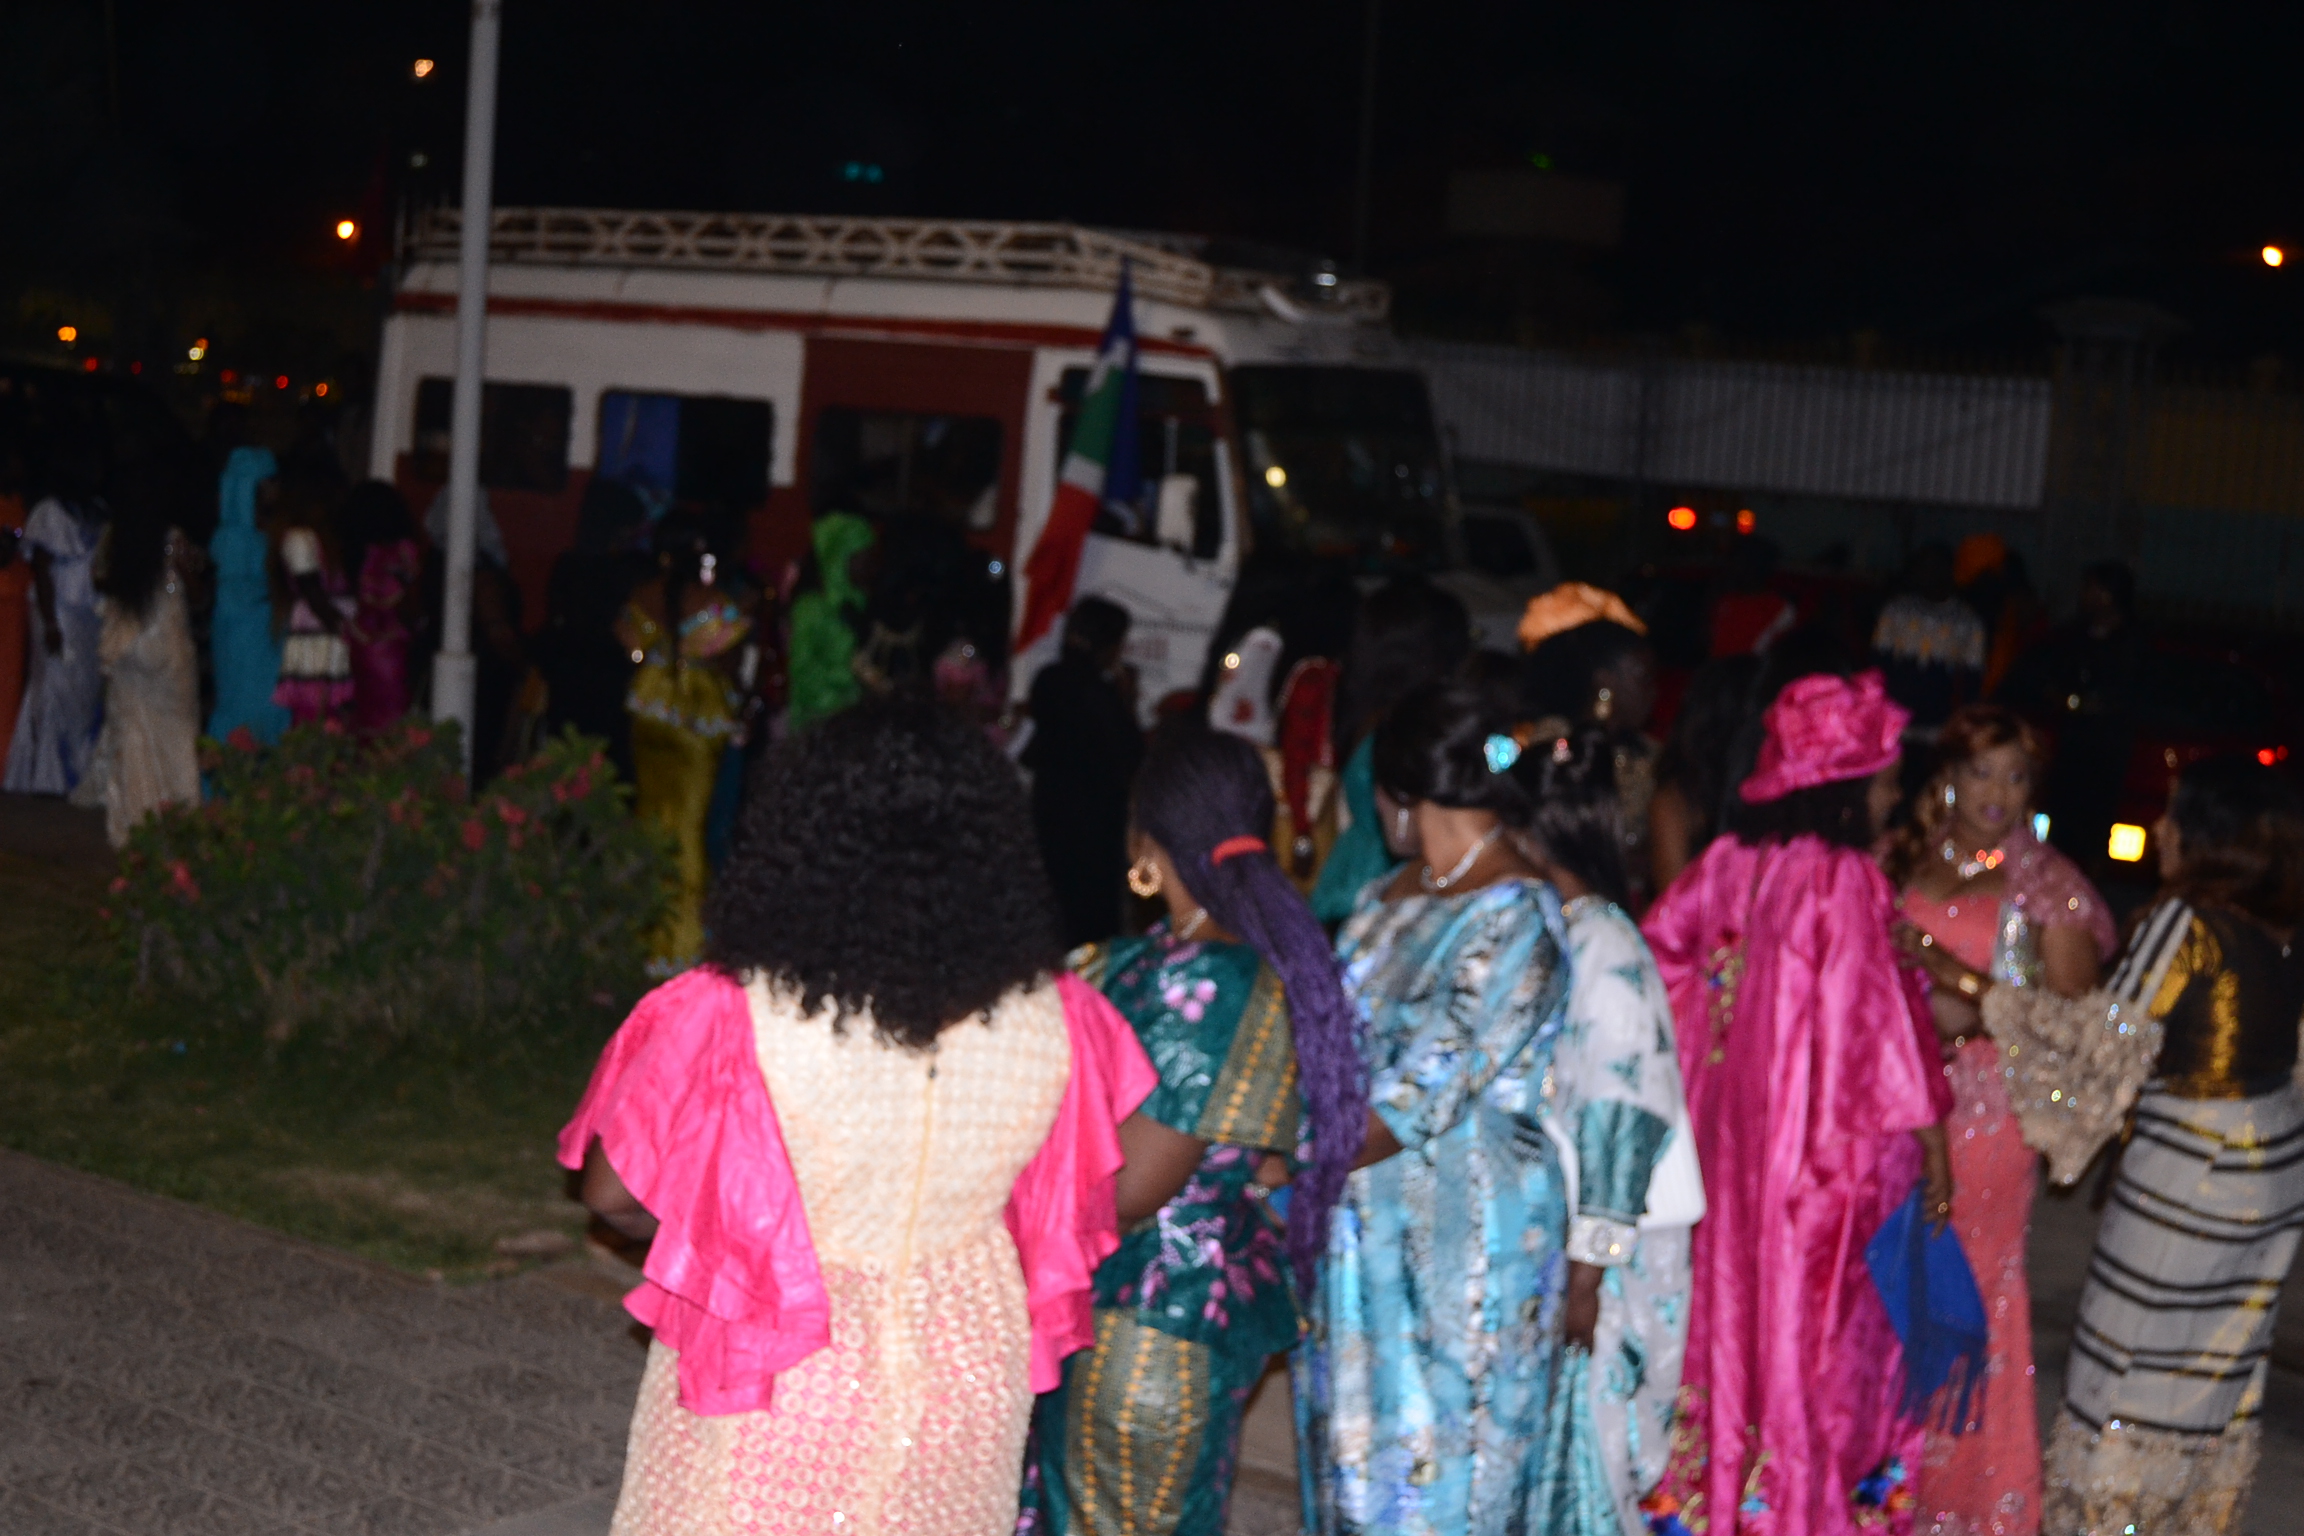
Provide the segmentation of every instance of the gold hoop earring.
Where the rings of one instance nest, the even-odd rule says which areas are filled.
[[[1126,877],[1128,888],[1138,898],[1149,899],[1159,895],[1163,888],[1163,880],[1158,866],[1148,856],[1139,858],[1129,866]]]

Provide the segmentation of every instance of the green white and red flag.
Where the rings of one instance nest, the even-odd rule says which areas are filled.
[[[1111,315],[1084,388],[1050,512],[1023,566],[1025,599],[1011,652],[1020,653],[1051,630],[1071,606],[1082,550],[1101,507],[1113,502],[1132,508],[1140,498],[1142,473],[1138,447],[1138,353],[1127,268],[1123,266]]]

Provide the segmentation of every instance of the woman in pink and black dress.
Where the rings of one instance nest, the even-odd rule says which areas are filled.
[[[1993,987],[2042,988],[2063,998],[2078,998],[2096,986],[2102,963],[2116,947],[2115,929],[2103,900],[2072,862],[2034,837],[2030,817],[2042,760],[2037,736],[2017,715],[2001,706],[1967,705],[1950,715],[1939,736],[1935,770],[1919,794],[1912,823],[1893,848],[1888,872],[1900,889],[1901,946],[1931,974],[1933,1019],[1944,1044],[1956,1108],[1946,1123],[1954,1185],[1953,1223],[1986,1302],[1989,1358],[1985,1383],[1960,1434],[1931,1428],[1918,1482],[1920,1530],[1928,1536],[2032,1536],[2040,1529],[2042,1486],[2026,1269],[2029,1215],[2037,1183],[2038,1152],[2027,1143],[2004,1081],[2002,1045],[1986,1032],[1979,1005]]]
[[[424,623],[421,593],[422,560],[413,520],[404,498],[387,482],[372,480],[353,488],[340,514],[344,570],[353,578],[356,609],[345,632],[353,689],[351,716],[354,729],[366,735],[381,730],[406,715],[412,703],[411,642]]]
[[[334,488],[308,477],[284,478],[272,516],[273,614],[288,615],[273,702],[288,711],[295,726],[343,716],[354,694],[350,651],[346,639],[355,605],[344,578],[333,512]]]

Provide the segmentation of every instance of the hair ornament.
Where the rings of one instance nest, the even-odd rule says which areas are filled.
[[[1265,839],[1251,835],[1242,835],[1225,839],[1210,849],[1209,860],[1211,866],[1219,866],[1231,858],[1248,854],[1270,852]]]
[[[1521,755],[1521,746],[1512,736],[1500,733],[1488,735],[1483,744],[1483,749],[1486,765],[1491,774],[1501,773],[1511,768]]]

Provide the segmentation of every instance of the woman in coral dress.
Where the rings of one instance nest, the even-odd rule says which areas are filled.
[[[1941,1122],[1951,1107],[1932,1040],[1889,938],[1895,892],[1868,852],[1896,798],[1904,711],[1887,698],[1877,672],[1851,680],[1817,674],[1793,681],[1769,708],[1756,771],[1741,784],[1729,827],[1654,905],[1642,926],[1671,999],[1707,1212],[1692,1234],[1693,1296],[1673,1454],[1649,1510],[1703,1536],[1832,1536],[1911,1529],[1922,1425],[1901,1412],[1902,1348],[1862,1255],[1866,1244],[1923,1179],[1928,1216],[1947,1220],[1952,1197]]]
[[[2042,764],[2038,739],[2019,717],[1999,706],[1969,705],[1953,712],[1939,735],[1936,770],[1919,793],[1913,822],[1888,863],[1899,888],[1906,949],[1932,973],[1934,1021],[1945,1045],[1955,1108],[1946,1125],[1954,1187],[1953,1224],[1986,1301],[1989,1357],[1985,1382],[1959,1432],[1931,1427],[1919,1477],[1920,1528],[1930,1536],[2033,1536],[2040,1526],[2041,1474],[2026,1267],[2030,1209],[2036,1189],[2038,1153],[2024,1140],[2003,1076],[2003,1049],[1984,1028],[1978,1004],[1990,986],[2041,987],[2068,999],[2090,991],[2117,937],[2102,899],[2072,862],[2033,837],[2033,792]]]
[[[1113,1181],[1123,1161],[1118,1129],[1156,1080],[1126,1023],[1088,987],[1057,972],[1054,911],[1014,772],[978,729],[921,705],[873,702],[791,739],[769,756],[738,849],[714,894],[709,962],[651,993],[611,1043],[558,1150],[565,1165],[584,1169],[586,1202],[623,1232],[652,1240],[643,1284],[627,1304],[655,1332],[634,1415],[615,1536],[721,1536],[737,1532],[1005,1536],[1015,1522],[1032,1394],[1057,1385],[1063,1356],[1093,1342],[1092,1274],[1117,1242]]]

